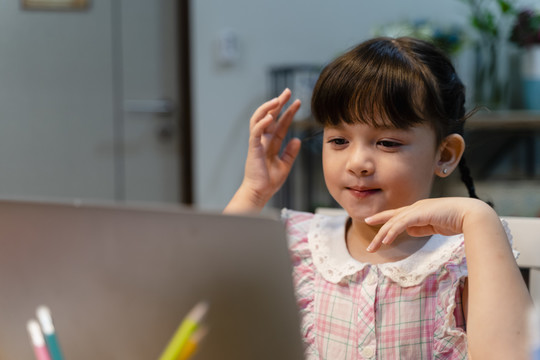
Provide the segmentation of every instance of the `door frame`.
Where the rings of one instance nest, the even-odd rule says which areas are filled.
[[[181,179],[180,192],[180,202],[188,205],[192,205],[194,201],[193,196],[194,191],[193,182],[193,159],[192,128],[191,63],[190,42],[191,38],[190,27],[190,0],[180,0],[177,7],[178,41],[178,90],[179,94],[178,123],[179,135],[178,158],[180,162],[180,171],[179,178]]]

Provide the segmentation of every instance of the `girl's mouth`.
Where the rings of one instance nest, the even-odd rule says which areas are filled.
[[[381,191],[381,189],[375,188],[364,188],[348,187],[346,188],[354,197],[361,198],[365,198],[375,194]]]

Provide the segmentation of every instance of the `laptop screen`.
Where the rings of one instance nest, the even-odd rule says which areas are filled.
[[[32,359],[34,355],[26,327],[27,320],[34,318],[37,306],[44,305],[50,308],[60,345],[66,359],[158,359],[185,315],[201,300],[208,301],[209,307],[205,321],[209,331],[199,346],[196,359],[301,359],[302,355],[298,316],[292,284],[290,263],[283,226],[279,220],[260,217],[228,216],[176,208],[164,209],[3,201],[0,207],[0,359]]]

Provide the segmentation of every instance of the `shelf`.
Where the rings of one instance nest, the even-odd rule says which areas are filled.
[[[465,130],[527,130],[540,129],[540,111],[514,110],[509,110],[507,111],[503,111],[485,112],[487,111],[478,112],[466,121]]]
[[[516,110],[508,110],[506,111],[495,111],[491,112],[487,111],[479,111],[466,121],[465,130],[488,130],[490,129],[497,130],[511,129],[516,130],[523,130],[540,129],[540,111]],[[314,119],[308,118],[306,119],[295,119],[292,124],[291,127],[296,130],[312,130],[322,128]]]

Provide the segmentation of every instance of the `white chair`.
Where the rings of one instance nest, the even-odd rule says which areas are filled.
[[[540,309],[540,218],[530,217],[517,217],[503,216],[502,218],[507,221],[513,237],[513,247],[520,252],[517,262],[520,268],[523,270],[524,276],[527,281],[530,293],[536,306]],[[339,208],[318,208],[314,211],[319,214],[332,215],[342,215],[346,214],[344,210]]]
[[[503,217],[507,222],[513,237],[513,247],[521,253],[517,260],[518,265],[528,273],[528,285],[530,293],[536,306],[540,308],[540,218],[530,217]]]

